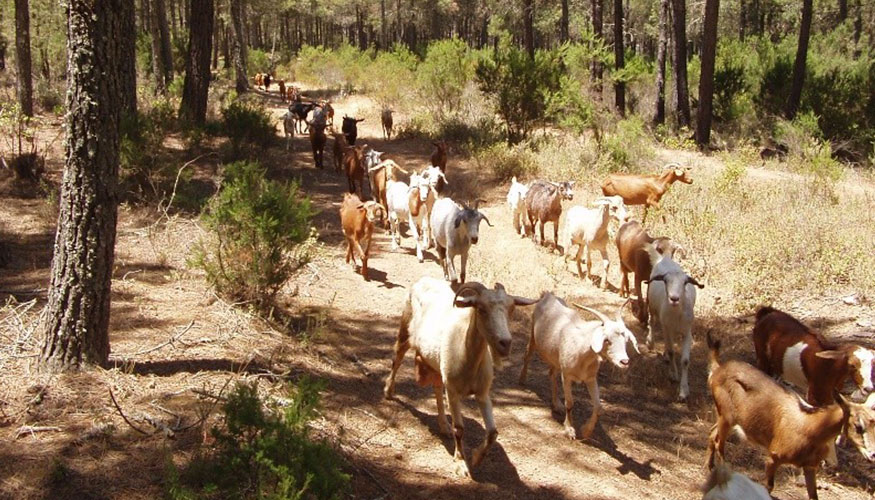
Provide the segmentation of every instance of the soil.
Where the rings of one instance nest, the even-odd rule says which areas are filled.
[[[627,310],[623,318],[643,344],[626,371],[603,364],[599,376],[602,410],[592,439],[571,441],[563,435],[563,413],[551,410],[547,367],[535,356],[525,386],[517,382],[530,326],[530,308],[517,308],[511,326],[515,346],[492,386],[499,440],[470,479],[454,476],[452,462],[453,440],[439,433],[433,392],[414,383],[411,354],[404,360],[393,401],[382,397],[402,305],[410,286],[422,276],[443,277],[433,249],[426,252],[425,262],[419,264],[408,232],[399,251],[392,251],[387,231],[378,231],[371,253],[369,282],[346,264],[338,210],[347,181],[330,168],[315,170],[306,136],[296,136],[288,153],[282,140],[263,152],[262,160],[275,178],[299,180],[319,212],[313,220],[320,237],[314,260],[283,290],[280,299],[288,325],[266,321],[213,295],[200,273],[185,265],[192,245],[204,232],[194,215],[164,215],[148,207],[125,206],[120,210],[111,321],[112,367],[58,375],[38,371],[34,361],[42,340],[38,313],[44,305],[54,229],[42,199],[4,194],[0,211],[9,264],[0,271],[0,298],[7,300],[0,331],[0,498],[154,498],[162,496],[167,461],[182,465],[210,440],[207,429],[218,422],[215,396],[235,380],[257,380],[264,394],[283,397],[283,382],[307,374],[327,381],[320,418],[313,423],[316,434],[329,440],[344,456],[353,479],[350,498],[611,498],[700,499],[706,439],[715,415],[706,386],[704,333],[709,330],[724,339],[723,357],[753,360],[749,336],[752,317],[720,317],[713,306],[720,289],[701,294],[690,369],[691,398],[678,404],[676,385],[668,380],[666,362],[643,346],[644,330]],[[615,250],[606,291],[600,290],[601,271],[594,265],[595,280],[578,278],[574,264],[514,233],[504,201],[506,187],[451,148],[448,172],[450,197],[460,201],[479,198],[492,226],[482,225],[480,241],[471,251],[468,280],[503,283],[510,293],[535,298],[544,290],[612,314],[624,303],[616,291],[620,280]],[[390,155],[407,169],[425,167],[433,146],[424,139],[382,140],[378,106],[365,96],[355,95],[334,101],[338,129],[343,114],[360,117],[359,141]],[[838,470],[818,473],[821,500],[870,498],[875,484],[875,470],[854,449],[840,448]],[[872,308],[820,297],[809,300],[806,319],[829,335],[840,336],[860,331],[854,322],[872,317]],[[760,482],[764,477],[763,452],[734,438],[726,447],[731,466]],[[779,470],[775,498],[806,499],[800,471],[785,466]],[[485,438],[482,420],[472,399],[464,405],[466,455]],[[580,426],[591,413],[590,397],[582,386],[574,384],[574,424]],[[663,151],[660,156],[685,159],[707,168],[720,168],[719,160],[687,152]],[[216,176],[216,159],[208,156],[194,166],[202,177]],[[260,92],[280,126],[285,104]],[[59,179],[59,161],[49,161],[49,176]],[[21,426],[58,428],[31,433]],[[179,150],[179,165],[193,157]],[[160,427],[177,429],[170,438]],[[57,147],[47,153],[62,159]],[[597,193],[579,193],[585,201]]]

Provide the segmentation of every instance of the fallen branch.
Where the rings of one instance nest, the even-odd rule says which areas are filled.
[[[16,433],[16,439],[20,438],[21,436],[29,434],[32,435],[39,432],[50,432],[48,431],[59,432],[63,430],[59,427],[51,426],[28,426],[26,425],[19,428]]]
[[[119,357],[124,358],[134,357],[137,356],[153,352],[158,350],[169,345],[173,345],[177,341],[192,328],[194,324],[194,320],[191,320],[189,324],[181,331],[166,341],[153,347],[132,353],[128,354],[120,354]]]
[[[140,433],[144,435],[149,436],[150,434],[137,427],[126,417],[113,394],[111,387],[109,391],[112,401],[119,414],[123,419],[131,428]]]

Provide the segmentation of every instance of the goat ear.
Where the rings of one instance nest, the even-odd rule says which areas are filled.
[[[593,331],[593,335],[592,340],[591,347],[594,352],[599,353],[603,350],[605,339],[604,326],[600,326]]]
[[[875,409],[875,392],[869,394],[866,400],[863,404],[868,408],[871,409]]]
[[[847,358],[847,354],[841,351],[835,350],[824,350],[826,351],[821,351],[815,354],[816,357],[823,359],[831,359],[836,360],[840,359]]]
[[[689,276],[688,276],[686,280],[687,285],[688,284],[692,284],[697,287],[703,290],[704,286],[698,282],[693,278]]]
[[[520,306],[526,306],[535,304],[539,299],[532,299],[521,297],[516,296],[512,296],[515,305]]]
[[[624,334],[627,339],[627,340],[631,342],[636,353],[640,354],[640,349],[639,351],[637,340],[633,333],[627,329],[626,329],[624,333]]]
[[[462,296],[458,297],[454,300],[454,306],[460,308],[468,307],[472,307],[476,305],[477,301],[477,296]]]
[[[460,225],[462,219],[461,214],[460,214],[456,216],[454,220],[454,228],[458,229]]]

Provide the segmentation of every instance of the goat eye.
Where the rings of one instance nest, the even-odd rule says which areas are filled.
[[[863,435],[865,430],[863,426],[859,424],[855,424],[855,429],[857,433]]]

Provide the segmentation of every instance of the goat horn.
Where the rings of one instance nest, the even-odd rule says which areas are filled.
[[[453,303],[455,303],[456,299],[464,292],[469,290],[474,291],[478,295],[483,292],[486,288],[482,283],[476,282],[468,282],[460,285],[456,292],[454,296]]]
[[[678,163],[674,162],[670,162],[670,163],[665,164],[663,168],[665,169],[674,168],[681,168],[681,165]]]
[[[482,219],[486,222],[489,227],[494,227],[489,220],[483,213],[478,211],[479,214]]]
[[[625,307],[630,304],[631,304],[631,298],[628,298],[620,307],[617,312],[617,321],[622,321],[622,312]]]
[[[474,210],[477,210],[481,202],[485,202],[487,200],[479,199],[479,198],[474,200],[474,204],[473,206]]]
[[[606,316],[599,311],[576,303],[572,304],[580,309],[581,309],[589,312],[597,316],[602,322],[604,324],[610,321]]]

